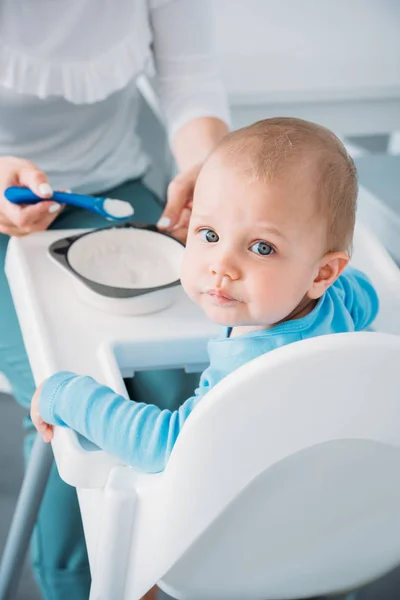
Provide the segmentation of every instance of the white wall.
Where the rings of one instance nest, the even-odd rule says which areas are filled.
[[[276,100],[287,98],[316,98],[363,97],[382,93],[400,95],[400,0],[213,0],[218,49],[220,54],[224,79],[232,96],[253,95],[268,95]]]
[[[233,112],[233,126],[238,127],[258,119],[273,116],[297,116],[321,123],[343,135],[382,133],[400,129],[400,0],[213,0],[217,45],[223,78],[228,89]]]
[[[223,78],[229,93],[234,127],[239,127],[259,119],[274,116],[296,116],[321,123],[342,135],[387,133],[400,128],[400,0],[212,0],[217,46]],[[140,126],[147,149],[154,158],[154,167],[148,174],[146,180],[159,195],[164,196],[166,183],[166,165],[164,155],[165,141],[158,123],[154,122],[150,111],[145,107],[141,114]]]

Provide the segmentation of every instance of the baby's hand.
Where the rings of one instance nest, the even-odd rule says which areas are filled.
[[[37,388],[35,392],[31,402],[31,418],[34,425],[42,437],[45,442],[48,443],[52,440],[54,433],[54,429],[53,425],[48,424],[44,422],[40,415],[39,410],[39,400],[41,392],[44,382]]]

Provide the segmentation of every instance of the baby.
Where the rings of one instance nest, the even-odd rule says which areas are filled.
[[[147,472],[163,471],[178,436],[187,418],[208,391],[232,371],[253,358],[286,344],[319,335],[363,330],[374,320],[378,309],[377,295],[365,275],[347,266],[351,250],[356,208],[357,181],[354,163],[337,137],[321,126],[294,118],[275,118],[261,121],[229,134],[207,160],[201,172],[196,186],[181,279],[186,293],[214,321],[226,327],[223,336],[209,342],[210,365],[202,374],[198,389],[175,411],[162,410],[155,406],[128,400],[90,378],[63,371],[47,379],[36,392],[32,401],[32,419],[45,441],[52,439],[54,425],[68,426],[131,466]]]

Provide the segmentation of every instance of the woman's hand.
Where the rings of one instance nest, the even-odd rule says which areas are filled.
[[[37,166],[27,160],[15,157],[0,157],[0,233],[6,234],[10,236],[23,236],[33,232],[46,230],[57,216],[62,206],[54,201],[45,201],[32,205],[22,206],[14,204],[6,199],[4,195],[5,189],[11,186],[29,187],[34,193],[43,198],[48,198],[52,196],[53,192],[46,176]]]
[[[34,425],[43,439],[46,443],[50,442],[53,438],[54,433],[54,429],[53,425],[48,424],[41,418],[39,410],[39,400],[41,392],[44,382],[36,390],[31,402],[31,418]]]
[[[193,200],[193,196],[195,185],[203,163],[194,165],[188,170],[177,175],[170,183],[168,187],[166,208],[156,226],[161,230],[165,230],[171,233],[171,235],[184,243],[186,241]]]
[[[182,242],[186,241],[193,200],[194,188],[201,169],[210,154],[220,141],[228,132],[228,127],[226,123],[218,118],[212,117],[199,117],[186,122],[176,133],[173,140],[173,153],[180,172],[171,182],[168,189],[166,207],[157,225],[160,230],[166,230]]]

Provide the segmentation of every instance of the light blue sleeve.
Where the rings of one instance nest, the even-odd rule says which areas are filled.
[[[131,401],[117,394],[107,387],[98,383],[90,377],[77,375],[69,372],[60,372],[47,379],[41,391],[39,403],[40,414],[44,421],[51,424],[70,427],[107,452],[119,458],[124,462],[142,471],[154,473],[164,469],[182,426],[203,395],[201,387],[176,411],[162,410],[153,405]]]
[[[344,303],[353,320],[356,331],[361,331],[368,327],[374,320],[379,310],[379,301],[378,296],[369,278],[362,272],[352,267],[348,266],[343,272],[333,285]]]

